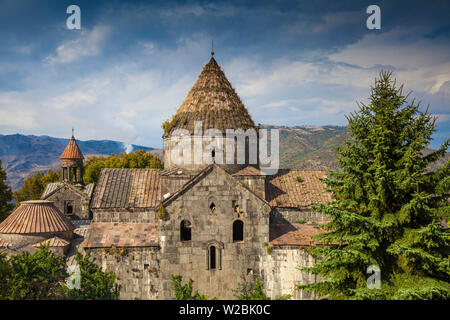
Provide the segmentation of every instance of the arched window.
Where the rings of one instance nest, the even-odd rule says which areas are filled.
[[[212,161],[214,164],[215,160],[215,149],[213,149],[211,153]]]
[[[243,233],[244,225],[243,221],[239,220],[235,220],[233,224],[233,241],[243,241]]]
[[[190,221],[186,220],[182,220],[180,224],[180,240],[183,241],[190,241],[191,239],[191,225]]]
[[[222,251],[224,248],[224,244],[215,240],[210,240],[206,245],[206,269],[209,270],[221,270],[222,268]]]
[[[211,202],[209,207],[212,213],[214,210],[215,210],[216,206],[214,202]]]
[[[216,248],[215,246],[211,246],[209,249],[209,269],[216,269]]]

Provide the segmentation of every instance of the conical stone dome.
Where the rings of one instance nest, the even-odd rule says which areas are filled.
[[[240,129],[245,130],[256,127],[244,105],[214,58],[212,57],[208,63],[203,68],[197,80],[176,112],[171,122],[167,122],[164,126],[164,137],[170,136],[174,129],[186,129],[193,135],[195,121],[202,121],[203,131],[213,128],[217,129],[224,133],[226,129]]]
[[[52,201],[40,200],[33,200],[21,202],[20,206],[0,224],[0,234],[31,234],[54,233],[73,231],[75,227],[68,218],[63,215],[54,205]]]

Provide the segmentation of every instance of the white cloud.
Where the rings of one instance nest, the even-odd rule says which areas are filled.
[[[111,27],[103,25],[99,25],[94,27],[91,31],[86,31],[86,29],[82,29],[78,38],[71,40],[66,40],[56,48],[56,54],[46,57],[45,61],[52,64],[63,64],[76,61],[84,57],[95,56],[99,55],[101,52],[101,47],[104,42],[110,33]]]
[[[33,104],[22,97],[18,93],[14,92],[2,92],[0,95],[0,126],[15,127],[26,129],[32,129],[37,127],[40,125],[38,121],[38,113]]]

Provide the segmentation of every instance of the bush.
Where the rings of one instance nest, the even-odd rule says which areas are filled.
[[[208,295],[206,294],[199,294],[197,290],[192,294],[193,289],[192,285],[194,281],[190,278],[187,284],[182,285],[182,276],[180,275],[171,275],[172,282],[174,291],[174,295],[173,300],[208,300]],[[211,299],[216,300],[215,296]]]
[[[91,260],[89,251],[88,250],[84,256],[79,252],[77,252],[75,259],[80,268],[81,284],[80,289],[69,289],[66,287],[67,298],[74,300],[118,300],[120,293],[120,287],[116,282],[116,275],[112,272],[103,272],[99,266],[94,263],[95,259]]]

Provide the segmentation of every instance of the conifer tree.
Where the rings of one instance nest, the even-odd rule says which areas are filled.
[[[11,202],[13,197],[13,195],[10,186],[6,184],[7,174],[6,176],[6,171],[2,169],[2,163],[0,159],[0,222],[4,220],[11,212],[14,206]]]
[[[403,95],[403,86],[398,87],[390,72],[381,72],[372,88],[368,104],[358,103],[359,110],[347,117],[349,136],[337,150],[340,172],[332,171],[324,182],[328,190],[333,193],[335,201],[313,207],[315,210],[329,216],[331,221],[323,226],[326,232],[316,237],[323,244],[312,251],[319,261],[315,266],[303,269],[319,276],[323,280],[316,283],[298,286],[298,289],[315,292],[317,296],[332,299],[450,299],[449,231],[447,224],[449,217],[450,161],[435,171],[429,170],[429,165],[444,155],[449,145],[449,139],[437,150],[425,156],[422,152],[429,144],[435,128],[435,118],[428,113],[428,107],[425,112],[419,111],[419,104],[414,101],[408,102],[408,95]],[[366,271],[370,265],[379,266],[382,286],[378,289],[369,289],[367,281],[370,275]]]

